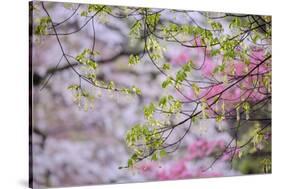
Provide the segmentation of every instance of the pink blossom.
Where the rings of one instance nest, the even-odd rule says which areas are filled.
[[[205,63],[204,61],[203,66],[201,70],[204,75],[206,76],[210,76],[213,72],[216,66],[217,65],[213,62],[212,61],[210,58],[206,58]],[[200,64],[202,64],[201,62]]]
[[[245,63],[240,62],[236,62],[234,63],[235,73],[237,75],[242,75],[244,73],[245,67]]]
[[[150,171],[156,167],[157,166],[153,163],[151,162],[147,162],[142,164],[137,168],[143,173],[145,173]]]
[[[258,63],[264,59],[265,58],[264,55],[264,50],[260,48],[261,49],[254,49],[250,57],[250,62],[253,63]]]
[[[182,51],[178,56],[174,57],[171,61],[172,64],[177,65],[182,65],[188,62],[189,58],[189,56],[187,52],[186,51]]]
[[[170,171],[170,174],[176,176],[176,177],[180,177],[183,173],[185,170],[186,172],[185,162],[182,160],[181,159],[178,163],[173,166],[172,167]]]
[[[197,167],[199,168],[190,170],[188,165],[192,161],[199,158],[204,158],[209,156],[218,149],[223,150],[225,146],[225,142],[221,140],[209,141],[205,139],[198,139],[187,147],[186,152],[186,156],[183,158],[176,161],[172,160],[166,163],[160,168],[155,163],[151,162],[146,162],[138,168],[142,171],[140,173],[151,178],[159,180],[168,180],[181,179],[192,178],[209,177],[213,177],[222,176],[222,174],[218,172],[212,171],[203,171],[203,167]]]

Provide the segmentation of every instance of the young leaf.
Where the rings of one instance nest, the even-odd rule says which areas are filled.
[[[158,160],[157,154],[155,153],[154,153],[151,158],[151,160],[156,161]]]
[[[163,64],[163,68],[162,66],[163,70],[169,70],[170,68],[170,64],[168,63]]]
[[[167,153],[164,149],[160,151],[160,156],[161,158],[166,156],[167,154]]]
[[[171,83],[172,85],[172,79],[173,78],[169,77],[163,82],[162,83],[162,87],[163,89],[167,88]]]
[[[244,102],[242,105],[242,107],[244,111],[246,116],[246,120],[250,119],[249,118],[250,109],[250,105],[249,102]]]
[[[140,60],[138,55],[130,55],[129,58],[129,65],[133,65],[138,64]]]
[[[216,122],[220,123],[220,122],[224,120],[226,118],[222,115],[218,115],[216,118]]]
[[[153,115],[153,114],[155,111],[155,107],[153,103],[150,103],[149,106],[145,106],[144,109],[144,115],[146,119],[150,119]]]
[[[141,95],[141,89],[137,88],[136,86],[132,86],[132,90],[135,94],[140,95]]]
[[[67,89],[72,90],[78,90],[80,88],[79,85],[70,85],[70,87],[69,85]]]

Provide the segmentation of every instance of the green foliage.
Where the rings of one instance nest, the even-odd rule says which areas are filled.
[[[242,107],[245,113],[247,121],[249,119],[250,107],[250,103],[248,102],[243,102],[242,105]]]
[[[138,55],[130,55],[129,58],[129,62],[128,63],[129,65],[133,65],[138,64],[140,60]]]
[[[78,106],[80,109],[81,107],[85,110],[83,111],[88,111],[89,107],[93,109],[94,107],[94,99],[95,99],[93,95],[92,95],[87,91],[82,89],[80,85],[73,84],[73,85],[68,86],[68,88],[67,89],[73,92],[74,101]]]
[[[159,160],[158,159],[157,153],[153,153],[152,157],[151,155],[151,160],[155,161]]]
[[[182,69],[187,73],[191,72],[193,62],[191,60],[189,61],[185,64],[182,66]]]
[[[67,88],[70,90],[77,90],[81,87],[78,85],[73,85],[75,84],[71,85]]]
[[[271,163],[272,165],[271,160],[272,159],[266,158],[262,160],[261,163],[263,165],[264,173],[271,173],[271,168],[272,167]]]
[[[124,87],[120,89],[121,92],[126,95],[133,95],[133,94],[137,95],[141,95],[142,94],[141,89],[133,85],[132,87]]]
[[[88,66],[89,69],[91,69],[95,70],[97,68],[98,64],[96,62],[89,58],[89,55],[93,55],[97,54],[93,52],[89,49],[85,49],[84,51],[83,49],[83,52],[77,55],[75,59],[80,63]]]
[[[253,43],[253,50],[257,44],[271,39],[271,29],[265,27],[267,32],[261,32],[262,27],[251,31],[252,26],[257,28],[258,24],[247,19],[237,16],[231,16],[221,21],[221,19],[209,19],[205,28],[195,23],[179,24],[168,21],[162,21],[161,12],[156,13],[151,10],[153,9],[141,8],[135,12],[137,17],[124,14],[124,18],[128,18],[128,24],[130,27],[129,38],[135,40],[138,46],[137,50],[141,47],[154,66],[166,77],[161,84],[163,89],[169,88],[171,92],[174,89],[179,90],[188,88],[192,90],[195,96],[193,100],[200,106],[201,104],[201,115],[197,116],[190,116],[192,123],[197,122],[198,118],[206,119],[210,117],[215,119],[217,123],[227,120],[229,116],[233,116],[234,121],[240,122],[242,118],[250,121],[249,116],[253,107],[251,107],[250,100],[246,102],[242,99],[232,105],[233,110],[231,115],[227,113],[229,104],[225,105],[223,100],[221,100],[219,95],[211,99],[215,104],[215,114],[211,110],[212,103],[208,104],[207,100],[200,96],[201,90],[205,91],[207,84],[191,81],[188,77],[199,70],[193,64],[191,59],[179,68],[176,66],[171,66],[163,56],[165,40],[177,43],[188,48],[201,48],[205,50],[207,58],[214,57],[212,60],[218,60],[212,74],[214,81],[222,81],[225,86],[231,84],[230,78],[236,74],[234,62],[238,61],[243,62],[246,69],[250,69],[250,56],[252,49],[249,43]],[[135,124],[127,133],[125,139],[128,146],[132,154],[127,163],[127,167],[133,167],[135,163],[147,157],[156,162],[161,158],[166,156],[167,152],[163,148],[164,138],[161,134],[161,129],[166,129],[173,126],[172,123],[178,117],[188,115],[183,108],[186,104],[178,99],[175,95],[163,95],[156,101],[154,101],[144,107],[143,111],[145,119],[144,124]],[[88,69],[85,77],[87,81],[91,81],[95,87],[111,91],[120,92],[125,95],[142,95],[141,89],[134,85],[124,87],[116,86],[115,81],[104,81],[98,80],[98,64],[93,57],[97,54],[88,49],[86,49],[74,58]],[[261,127],[257,126],[255,129],[251,128],[244,131],[249,135],[253,136],[253,141],[249,142],[252,148],[239,152],[239,159],[243,160],[248,156],[247,151],[254,154],[260,146],[267,145],[263,143],[265,139],[264,133],[260,132]],[[92,101],[94,99],[92,94],[81,88],[81,85],[71,85],[67,88],[74,93],[75,101],[79,103],[79,106],[85,106],[87,99]],[[99,15],[113,12],[111,16],[114,16],[115,12],[109,6],[93,5],[89,5],[80,15],[89,17],[94,15],[99,12]],[[44,34],[50,25],[51,19],[47,17],[42,17],[34,32],[39,35]],[[260,88],[265,87],[268,92],[271,92],[271,73],[266,73],[261,76],[263,82],[259,82]],[[131,54],[128,58],[128,64],[133,65],[140,64],[140,56],[136,54]],[[267,160],[262,161],[264,172],[270,172],[272,163]],[[271,17],[261,16],[266,22],[271,22]],[[232,32],[224,31],[224,27],[226,23]],[[202,74],[193,74],[194,78],[201,79]],[[271,54],[271,50],[267,50],[264,54]],[[245,140],[237,141],[241,146]],[[200,110],[195,110],[196,114]]]
[[[170,38],[172,34],[173,35],[175,34],[180,30],[182,29],[177,25],[173,23],[169,23],[169,25],[162,26],[161,31],[162,29],[163,34],[166,38]]]
[[[225,119],[224,115],[218,115],[216,118],[216,122],[220,123],[222,121]]]
[[[236,56],[236,52],[235,49],[240,42],[239,41],[235,39],[229,40],[230,37],[228,35],[224,36],[225,35],[221,36],[219,43],[220,43],[220,51],[222,54],[225,61],[229,60],[233,60]]]
[[[172,105],[170,107],[169,112],[176,113],[178,113],[182,108],[182,103],[178,100],[174,100],[174,104],[173,102]]]
[[[164,157],[168,156],[167,155],[167,154],[166,150],[161,150],[159,154],[161,158]]]
[[[249,174],[258,173],[262,174],[267,173],[271,173],[271,161],[267,161],[270,159],[268,158],[258,157],[254,157],[250,155],[251,156],[245,156],[238,160],[236,159],[233,164],[235,165],[233,166],[243,174]],[[266,162],[265,159],[268,159]]]
[[[268,73],[264,75],[262,79],[263,84],[269,93],[270,91],[271,93],[271,73]]]
[[[91,13],[102,12],[107,13],[111,13],[112,10],[111,9],[109,6],[99,5],[88,5],[87,9],[83,11],[82,11],[80,15],[84,17],[86,17],[90,15]]]
[[[129,33],[131,37],[139,38],[140,36],[140,31],[142,27],[142,25],[140,21],[138,19],[131,28],[130,31],[130,33]]]
[[[115,82],[114,81],[110,81],[108,85],[108,89],[112,90],[115,89]]]
[[[121,89],[121,92],[126,95],[132,94],[131,93],[131,92],[130,88],[125,88],[125,87]]]
[[[162,82],[162,88],[165,89],[166,88],[173,83],[173,78],[171,77],[167,77],[165,81]]]
[[[175,85],[178,86],[180,86],[182,83],[186,78],[191,71],[192,61],[190,61],[188,62],[182,66],[180,70],[176,73]]]
[[[165,63],[165,65],[164,63],[162,69],[166,71],[169,70],[170,70],[171,67],[169,63]]]
[[[211,26],[213,30],[222,31],[223,31],[223,28],[221,23],[219,22],[211,21]]]
[[[153,31],[158,23],[160,19],[160,14],[158,13],[154,14],[151,14],[147,15],[146,20],[147,25],[151,28],[149,29]]]
[[[144,146],[139,148],[139,144],[144,144],[147,148],[151,149],[155,149],[160,148],[163,143],[163,141],[160,136],[155,129],[150,129],[145,125],[136,124],[127,132],[126,137],[125,139],[127,144],[133,152],[132,156],[129,159],[127,165],[129,167],[133,167],[136,162],[141,159],[147,156],[146,151],[145,149],[144,151]],[[160,152],[159,156],[157,152],[158,151],[154,151],[151,157],[151,160],[157,161],[159,157],[163,157],[165,155],[164,152]]]
[[[102,5],[88,5],[88,12],[94,12],[102,10],[103,11],[107,13],[111,13],[112,9],[111,11],[111,7]]]
[[[187,76],[187,72],[182,69],[181,69],[177,72],[176,77],[176,85],[181,85],[184,80],[185,80]]]
[[[146,48],[149,52],[150,50],[150,56],[153,61],[154,59],[154,61],[163,57],[163,50],[158,41],[153,37],[149,37],[147,40]]]
[[[251,150],[256,151],[257,149],[258,144],[259,146],[263,146],[261,145],[264,140],[263,141],[264,137],[264,134],[261,132],[259,131],[261,130],[259,122],[257,122],[252,126],[254,127],[250,132],[253,137],[252,141],[251,141],[253,145],[253,149]]]
[[[152,119],[153,114],[155,111],[155,107],[153,103],[150,103],[148,106],[144,107],[144,114],[145,118],[149,120],[151,117]]]
[[[210,51],[210,55],[213,57],[216,56],[220,54],[220,49],[213,49]]]
[[[173,96],[169,95],[170,96],[164,96],[160,98],[159,102],[158,106],[159,104],[159,107],[164,108],[166,107],[169,100],[169,99],[173,99]]]
[[[239,28],[241,25],[241,19],[237,17],[233,18],[229,25],[230,30],[231,29],[235,28]]]
[[[128,131],[126,137],[126,141],[129,146],[134,146],[136,141],[140,139],[141,137],[141,135],[145,135],[145,134],[149,133],[149,131],[147,127],[143,127],[142,125],[138,124],[137,124],[133,126],[131,130]]]
[[[168,96],[163,96],[159,99],[158,104],[159,108],[165,111],[170,112],[170,114],[172,114],[180,112],[182,108],[182,102],[181,102],[173,97],[172,95],[166,95]]]
[[[42,17],[41,19],[40,17],[39,23],[35,28],[35,34],[38,35],[45,35],[47,32],[48,27],[51,25],[51,18],[49,17]]]
[[[132,92],[138,95],[141,95],[142,94],[141,89],[135,86],[132,86]]]

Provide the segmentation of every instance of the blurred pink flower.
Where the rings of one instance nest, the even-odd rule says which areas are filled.
[[[210,76],[213,72],[216,66],[216,65],[210,58],[206,58],[205,62],[203,63],[202,72],[205,76]],[[200,64],[202,64],[201,61]],[[198,66],[200,66],[199,64]]]
[[[180,52],[182,53],[178,53],[180,54],[176,56],[171,59],[171,63],[175,65],[182,65],[188,62],[189,58],[189,56],[187,52],[185,51]]]

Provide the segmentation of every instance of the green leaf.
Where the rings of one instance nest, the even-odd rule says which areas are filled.
[[[109,6],[99,5],[88,5],[88,10],[86,10],[90,13],[93,12],[102,11],[108,13],[112,12],[111,11],[111,8]]]
[[[193,63],[192,62],[191,60],[189,61],[185,64],[183,65],[182,69],[187,73],[189,73],[191,71],[191,67]]]
[[[229,26],[230,30],[231,28],[240,27],[241,26],[241,22],[240,18],[236,17],[230,22]]]
[[[128,163],[128,167],[132,167],[133,165],[133,160],[131,159],[129,159],[127,165]]]
[[[159,106],[161,107],[165,107],[167,103],[167,97],[165,96],[166,97],[161,97],[159,101]]]
[[[187,76],[186,72],[185,71],[181,69],[181,70],[178,71],[176,75],[176,83],[180,83],[185,80],[185,79]]]
[[[169,77],[163,82],[162,83],[162,88],[164,89],[168,87],[169,85],[173,83],[172,80],[172,79],[173,78]]]
[[[151,160],[156,161],[158,160],[157,154],[155,153],[154,153],[151,158]]]
[[[121,91],[122,93],[127,95],[131,94],[131,89],[129,88],[122,88]]]
[[[138,64],[140,60],[138,55],[130,55],[129,58],[129,65],[133,65]]]
[[[73,85],[75,84],[68,86],[68,88],[66,89],[73,90],[77,90],[81,87],[78,85]]]
[[[220,49],[212,49],[210,53],[210,54],[212,57],[218,55],[220,53]]]
[[[171,112],[175,112],[175,113],[180,111],[182,107],[182,102],[178,101],[180,100],[175,100],[171,107],[170,106],[170,110]]]
[[[158,23],[160,18],[160,14],[158,13],[154,14],[151,14],[147,15],[146,20],[147,24],[151,29],[152,31]]]
[[[222,115],[218,115],[216,118],[216,122],[220,123],[220,122],[224,120],[226,118]]]
[[[115,85],[114,81],[110,81],[108,85],[108,89],[112,90],[115,89]]]
[[[142,26],[141,22],[138,20],[137,20],[131,28],[129,35],[132,36],[136,37],[140,37],[140,30]]]
[[[248,102],[243,102],[242,107],[244,111],[246,116],[246,120],[250,119],[249,118],[250,108],[250,103]]]
[[[249,112],[250,108],[250,106],[249,102],[244,102],[242,105],[243,109],[245,112]]]
[[[176,84],[181,84],[183,80],[184,81],[185,80],[188,74],[189,72],[190,74],[192,63],[192,61],[188,61],[187,63],[183,65],[181,69],[177,72],[176,77]]]
[[[217,22],[212,22],[211,25],[214,30],[222,30],[222,26],[221,23]]]
[[[155,107],[153,103],[148,104],[150,105],[144,107],[144,115],[146,119],[150,119],[153,115],[153,114],[155,111]]]
[[[97,63],[89,59],[87,61],[86,59],[86,63],[90,68],[95,69],[97,68]]]
[[[163,64],[163,68],[162,66],[163,70],[170,70],[170,66],[171,67],[169,63],[167,63]]]
[[[161,158],[167,156],[167,153],[164,149],[160,151],[160,156]]]
[[[140,95],[142,94],[141,89],[137,88],[136,86],[132,86],[132,90],[135,94]]]
[[[42,35],[46,34],[46,31],[48,27],[51,23],[51,18],[49,17],[42,17],[39,22],[39,23],[35,28],[35,34],[38,35]]]
[[[83,17],[87,17],[88,15],[88,11],[82,11],[80,15]]]

